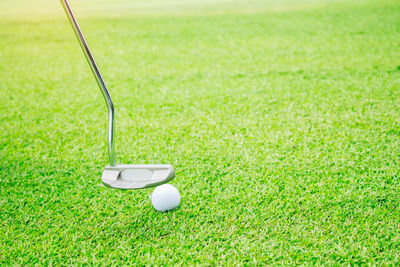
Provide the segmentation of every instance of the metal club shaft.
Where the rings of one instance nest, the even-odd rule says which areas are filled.
[[[108,138],[107,143],[108,147],[109,163],[110,166],[115,166],[116,162],[115,150],[114,129],[114,106],[110,95],[106,85],[99,70],[91,52],[86,41],[77,21],[76,20],[74,15],[67,0],[60,0],[63,6],[67,16],[72,26],[88,62],[94,75],[98,85],[101,90],[107,106],[108,110]]]

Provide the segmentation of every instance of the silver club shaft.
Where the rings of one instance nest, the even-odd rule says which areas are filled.
[[[69,20],[72,26],[88,62],[94,75],[98,85],[101,90],[107,106],[108,110],[108,138],[107,142],[108,148],[109,162],[110,166],[115,166],[116,162],[115,150],[114,129],[114,106],[110,95],[106,85],[99,70],[91,52],[77,21],[76,20],[74,15],[67,0],[60,0],[63,6]]]

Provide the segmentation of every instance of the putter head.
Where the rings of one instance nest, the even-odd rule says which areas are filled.
[[[104,185],[109,187],[123,189],[138,189],[157,186],[166,183],[170,181],[175,178],[175,173],[172,165],[168,164],[139,164],[137,165],[126,165],[106,166],[103,172],[102,177],[102,181]]]

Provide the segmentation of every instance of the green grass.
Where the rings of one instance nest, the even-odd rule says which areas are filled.
[[[114,190],[101,186],[101,172],[107,161],[105,141],[107,116],[104,102],[61,7],[57,1],[41,0],[35,5],[26,0],[16,2],[5,0],[0,3],[0,126],[0,265],[131,264],[185,265],[322,264],[400,264],[400,22],[400,4],[396,1],[290,1],[208,1],[204,4],[198,1],[141,2],[128,0],[72,3],[116,104],[118,162],[126,163],[173,163],[177,174],[173,184],[181,191],[182,203],[176,211],[158,214],[152,207],[150,200],[151,189],[136,191]]]

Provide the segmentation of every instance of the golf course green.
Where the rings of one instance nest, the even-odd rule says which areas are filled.
[[[117,162],[128,164],[173,164],[177,177],[170,183],[180,190],[181,202],[177,210],[161,213],[152,208],[150,196],[153,189],[133,190],[116,190],[101,185],[101,173],[107,163],[107,110],[102,96],[59,1],[53,0],[0,0],[0,266],[65,265],[202,265],[206,266],[277,265],[400,265],[400,2],[395,0],[215,0],[91,0],[70,2],[114,100],[116,116],[116,140]]]

